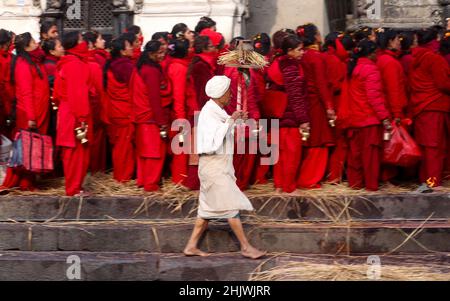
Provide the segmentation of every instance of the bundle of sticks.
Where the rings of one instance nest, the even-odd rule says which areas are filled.
[[[219,57],[218,64],[230,67],[238,68],[239,73],[237,89],[237,110],[247,111],[247,88],[250,81],[250,73],[245,70],[252,69],[263,69],[268,63],[262,55],[254,51],[252,40],[240,40],[235,50],[229,51]],[[248,80],[245,80],[246,76]]]

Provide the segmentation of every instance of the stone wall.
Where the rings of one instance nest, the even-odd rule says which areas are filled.
[[[39,18],[42,13],[41,5],[46,1],[26,0],[19,1],[15,0],[0,0],[0,27],[8,30],[13,31],[18,34],[29,31],[37,39],[39,35]]]
[[[249,8],[250,16],[247,20],[247,35],[250,36],[260,32],[266,32],[272,34],[276,31],[282,28],[291,28],[295,29],[299,25],[309,22],[315,23],[323,33],[327,33],[329,31],[328,24],[328,19],[324,0],[249,0]]]
[[[443,18],[443,7],[439,4],[446,1],[432,0],[373,0],[376,2],[380,2],[382,10],[380,15],[372,17],[366,15],[364,9],[366,7],[367,0],[357,0],[359,9],[356,15],[356,19],[351,22],[350,25],[366,25],[376,27],[409,28],[419,28],[426,27],[441,23]]]
[[[193,30],[200,17],[205,16],[209,16],[214,19],[217,23],[218,30],[229,40],[234,36],[241,35],[243,26],[242,20],[246,10],[246,0],[195,0],[191,1],[179,0],[173,0],[169,1],[163,0],[145,0],[142,4],[136,8],[136,13],[134,17],[134,23],[142,28],[145,36],[151,36],[154,32],[161,31],[170,31],[173,25],[182,22],[187,24]]]

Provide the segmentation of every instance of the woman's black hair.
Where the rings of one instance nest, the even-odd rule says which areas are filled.
[[[198,23],[195,28],[195,32],[200,33],[203,29],[210,28],[216,25],[216,22],[210,18],[205,16],[206,17],[202,17]]]
[[[440,48],[439,50],[441,54],[445,56],[450,54],[450,30],[448,30],[448,31],[444,33],[443,37],[440,44]]]
[[[376,52],[377,48],[377,44],[374,42],[367,39],[364,39],[359,43],[355,49],[351,58],[348,64],[348,76],[350,79],[359,59],[364,57],[368,57],[370,55]]]
[[[12,37],[10,32],[6,30],[2,29],[0,29],[0,46],[8,45],[11,43]]]
[[[145,45],[144,50],[139,58],[137,63],[137,67],[138,71],[140,71],[143,65],[151,65],[155,66],[161,70],[161,66],[156,62],[154,62],[151,58],[150,60],[149,54],[157,52],[161,47],[162,43],[160,41],[156,40],[151,40]]]
[[[366,39],[370,38],[369,37],[373,32],[373,28],[366,26],[364,26],[360,28],[353,33],[353,38],[356,43],[358,43],[363,40]]]
[[[53,39],[49,39],[42,41],[41,46],[45,53],[48,55],[50,54],[50,51],[55,50],[57,43],[57,41],[61,41],[60,40],[56,38],[51,38]]]
[[[94,45],[96,45],[95,44],[97,40],[100,35],[98,32],[94,31],[90,31],[83,33],[83,40]]]
[[[189,41],[185,39],[174,39],[169,42],[169,46],[168,47],[170,56],[176,58],[184,58],[188,55],[189,51]]]
[[[15,43],[15,45],[16,55],[13,57],[11,65],[11,76],[10,80],[14,85],[15,81],[15,68],[17,60],[20,57],[26,60],[26,62],[36,69],[36,70],[38,74],[41,79],[43,78],[43,75],[38,65],[34,62],[32,60],[25,48],[28,47],[33,38],[32,37],[31,33],[27,32],[16,36]]]
[[[141,28],[140,27],[136,25],[131,25],[133,26],[128,27],[126,30],[127,33],[131,33],[135,35],[137,35],[141,32]]]
[[[304,43],[300,38],[294,35],[288,35],[283,41],[281,49],[285,55],[289,52],[289,50],[295,49]]]
[[[43,35],[48,33],[48,31],[53,27],[58,25],[55,22],[51,21],[45,21],[41,23],[40,30],[40,39],[42,40],[44,39]]]
[[[272,39],[273,45],[275,49],[281,49],[284,38],[288,36],[289,35],[294,35],[296,34],[294,30],[290,29],[281,29],[273,34]]]
[[[355,48],[356,44],[351,35],[349,34],[344,34],[344,35],[341,40],[341,42],[343,46],[346,51],[351,51]]]
[[[177,23],[172,29],[171,33],[172,39],[180,39],[184,38],[184,35],[188,29],[189,29],[187,25],[183,23]]]
[[[169,32],[165,31],[166,32],[157,32],[152,35],[151,40],[157,40],[164,39],[167,43],[169,40],[169,34],[170,36]]]
[[[403,54],[409,54],[411,51],[411,47],[413,46],[415,37],[415,32],[411,31],[404,31],[406,32],[401,32],[400,35],[401,49]]]
[[[299,38],[303,40],[305,47],[312,45],[316,43],[316,36],[319,32],[317,26],[311,23],[297,27],[297,34]]]
[[[380,49],[384,50],[388,49],[390,41],[392,41],[397,37],[399,36],[399,32],[397,30],[391,29],[381,29],[383,30],[378,30],[376,34],[377,34],[377,43]]]
[[[252,38],[254,50],[256,51],[256,52],[264,56],[268,55],[271,49],[271,41],[270,36],[266,33],[260,33],[256,35]]]
[[[236,36],[238,37],[235,37],[230,41],[229,46],[229,50],[235,50],[239,43],[239,41],[245,40],[245,38],[241,36]]]
[[[342,34],[339,32],[331,32],[325,37],[324,46],[324,51],[327,51],[329,47],[336,49],[336,41],[339,37]]]
[[[125,38],[123,34],[117,38],[112,40],[111,43],[110,59],[107,61],[103,69],[103,85],[106,90],[107,86],[108,78],[107,73],[113,60],[121,57],[121,51],[125,50],[126,48],[126,42],[130,42],[126,39]]]
[[[194,49],[196,54],[199,54],[208,49],[208,46],[211,42],[210,38],[207,36],[197,36],[194,42]]]
[[[121,37],[126,40],[127,40],[132,46],[138,38],[137,37],[134,33],[130,32],[126,32],[128,33],[124,33],[119,37]]]
[[[77,46],[78,44],[80,32],[78,31],[71,31],[73,32],[68,32],[63,35],[62,41],[62,45],[63,47],[66,51],[71,49]]]
[[[417,31],[416,33],[418,38],[418,44],[421,45],[425,45],[433,41],[433,40],[437,40],[438,36],[438,31],[431,27],[427,29],[422,29]]]

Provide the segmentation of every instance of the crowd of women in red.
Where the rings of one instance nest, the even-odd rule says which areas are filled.
[[[208,100],[205,91],[206,82],[215,75],[226,75],[232,79],[232,99],[225,111],[233,112],[240,108],[239,97],[243,92],[247,100],[245,109],[252,120],[279,119],[278,138],[260,134],[259,139],[266,139],[274,144],[278,160],[271,166],[262,163],[267,155],[248,151],[253,132],[248,130],[245,135],[247,153],[234,155],[237,184],[243,191],[253,184],[266,183],[272,176],[276,192],[291,193],[298,189],[319,189],[322,183],[340,183],[347,180],[350,187],[357,189],[377,190],[381,182],[397,183],[402,180],[411,180],[423,183],[432,178],[434,186],[441,186],[450,169],[450,32],[438,27],[400,32],[392,29],[373,29],[366,27],[344,33],[336,32],[328,34],[324,40],[314,24],[301,25],[296,30],[282,29],[271,36],[261,32],[252,38],[254,49],[267,60],[267,68],[246,70],[218,65],[217,60],[222,53],[235,48],[243,37],[236,37],[227,45],[212,19],[203,16],[194,31],[182,23],[176,24],[170,32],[157,32],[145,45],[140,27],[134,26],[107,43],[102,35],[96,32],[69,32],[60,37],[56,25],[51,23],[42,24],[39,44],[29,33],[17,35],[0,29],[0,133],[10,139],[22,128],[53,136],[57,152],[56,165],[62,167],[68,196],[84,194],[83,183],[87,173],[106,172],[112,169],[114,179],[122,183],[135,179],[138,186],[149,192],[159,190],[164,177],[170,176],[173,182],[191,190],[199,190],[198,158],[195,154],[195,117]],[[384,139],[396,124],[405,125],[421,149],[422,158],[418,165],[405,168],[384,164],[382,158]],[[9,167],[2,188],[35,189],[35,174]],[[76,130],[87,133],[86,140],[78,140]],[[58,167],[52,176],[62,176]]]

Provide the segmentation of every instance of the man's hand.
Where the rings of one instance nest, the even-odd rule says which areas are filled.
[[[29,119],[28,124],[29,129],[37,129],[37,125],[36,121],[32,120],[30,120]]]
[[[241,111],[237,111],[235,112],[231,115],[231,119],[233,119],[235,121],[241,118],[242,118],[243,114],[243,112]]]

